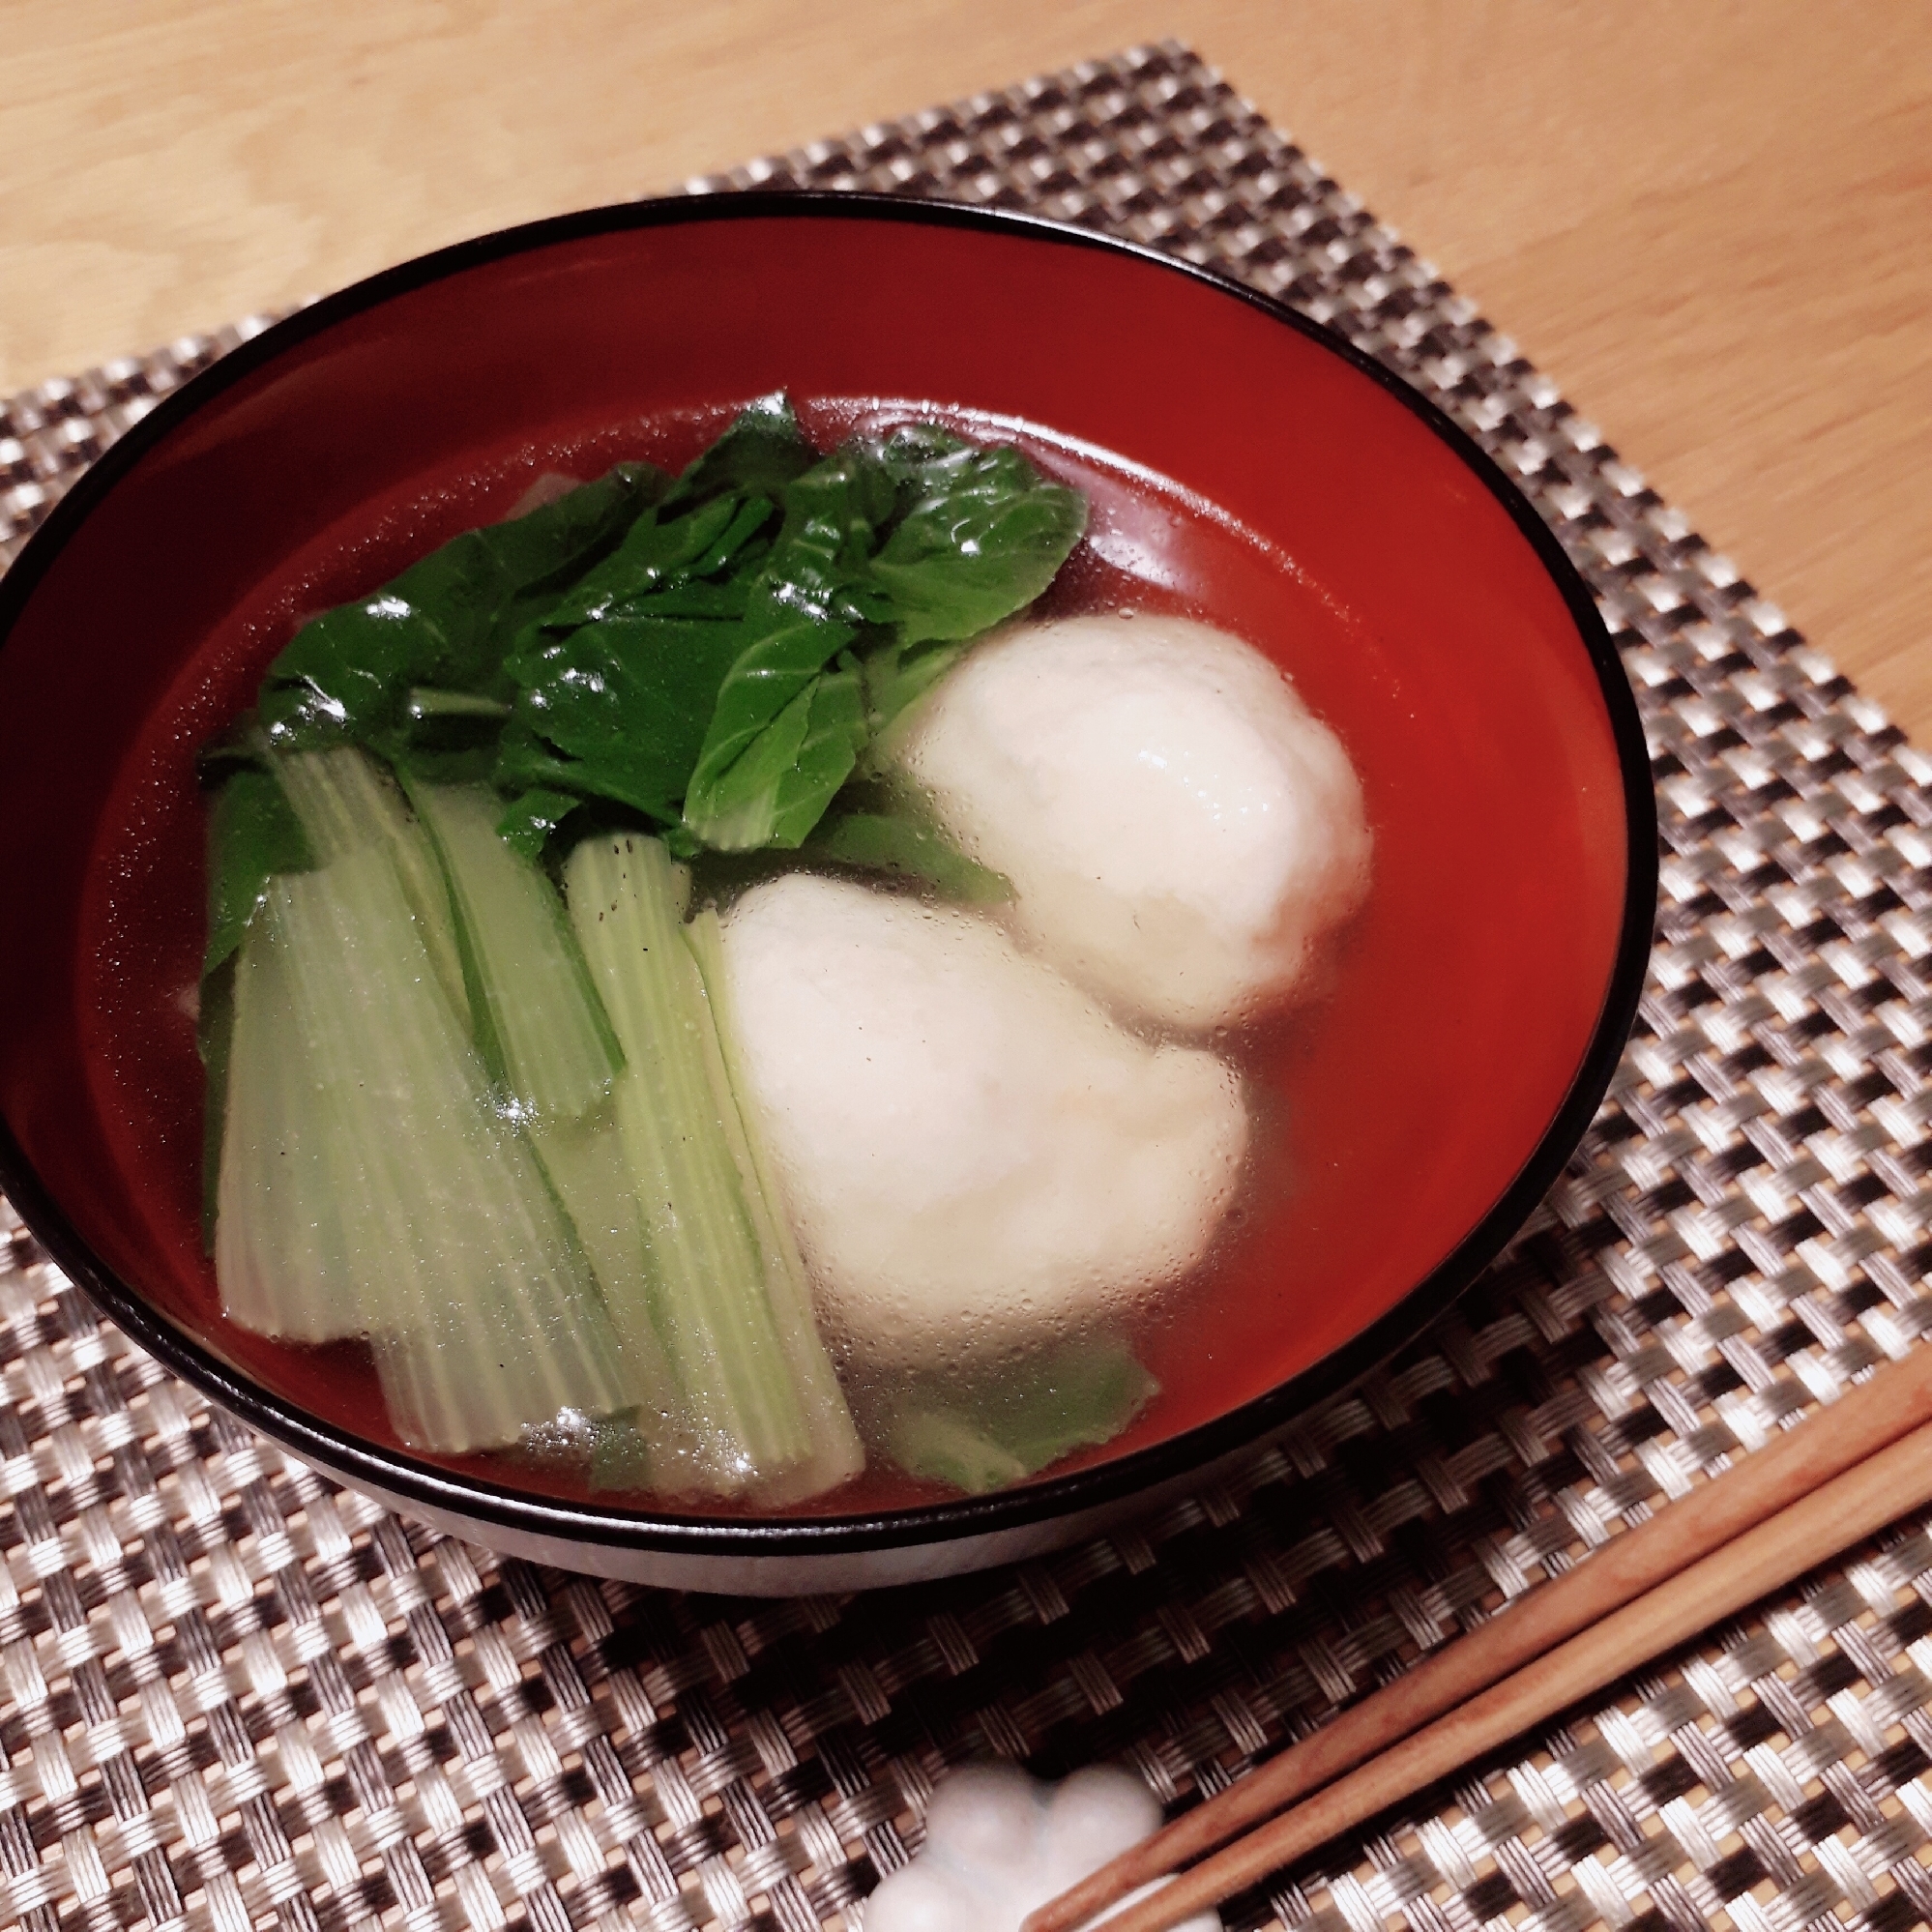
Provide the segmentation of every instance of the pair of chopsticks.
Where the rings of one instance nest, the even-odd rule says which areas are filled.
[[[1167,1879],[1157,1891],[1105,1919],[1105,1932],[1160,1932],[1255,1884],[1747,1606],[1932,1499],[1932,1346],[1918,1346],[1790,1432],[1783,1434],[1420,1664],[1026,1917],[1021,1932],[1068,1932],[1142,1887]]]

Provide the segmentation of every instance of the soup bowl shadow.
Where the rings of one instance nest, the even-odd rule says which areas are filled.
[[[1465,433],[1395,376],[1303,316],[1207,271],[1097,235],[1022,216],[868,196],[786,194],[644,202],[560,218],[445,249],[349,288],[256,337],[155,408],[75,484],[0,583],[0,704],[16,748],[0,774],[0,868],[24,934],[0,954],[0,1182],[54,1259],[140,1346],[246,1422],[328,1475],[483,1545],[570,1568],[705,1591],[784,1595],[909,1582],[1042,1553],[1217,1478],[1415,1337],[1502,1250],[1575,1151],[1613,1075],[1645,974],[1656,882],[1655,823],[1644,740],[1627,684],[1589,592],[1534,509]],[[1284,1028],[1299,1172],[1331,1177],[1258,1205],[1237,1286],[1162,1376],[1170,1392],[1123,1441],[996,1495],[833,1499],[767,1515],[623,1506],[488,1462],[415,1455],[370,1420],[367,1372],[350,1350],[290,1351],[226,1327],[197,1233],[200,1090],[186,1005],[203,931],[193,749],[233,714],[303,613],[369,588],[454,531],[503,514],[539,472],[589,475],[622,455],[686,456],[739,405],[781,387],[821,431],[914,409],[1021,441],[1043,466],[1095,483],[1094,568],[1160,604],[1220,621],[1278,658],[1362,769],[1378,850],[1369,912],[1337,959],[1338,993]]]

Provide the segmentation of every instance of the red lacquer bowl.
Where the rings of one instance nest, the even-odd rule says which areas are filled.
[[[58,1261],[132,1335],[222,1405],[323,1470],[485,1544],[571,1566],[686,1587],[780,1593],[899,1581],[1022,1556],[1069,1539],[1244,1451],[1409,1339],[1496,1254],[1571,1153],[1609,1081],[1641,985],[1655,887],[1654,815],[1635,706],[1588,593],[1533,510],[1460,430],[1382,368],[1291,312],[1195,268],[1026,217],[877,199],[784,195],[645,203],[560,219],[451,249],[357,285],[262,335],[165,402],[111,450],[55,512],[0,586],[0,703],[13,749],[0,777],[0,865],[19,935],[0,955],[0,1180]],[[1244,1044],[1248,1077],[1276,1137],[1223,1262],[1139,1342],[1164,1390],[1123,1439],[1023,1487],[968,1502],[879,1476],[791,1514],[696,1516],[609,1506],[555,1475],[408,1453],[389,1435],[361,1352],[291,1350],[225,1325],[197,1232],[201,1087],[188,1005],[202,936],[201,824],[192,752],[239,708],[302,614],[366,591],[449,534],[500,515],[542,470],[592,476],[622,455],[681,463],[745,400],[782,386],[818,438],[915,412],[1013,438],[1093,493],[1093,539],[1055,596],[1063,609],[1131,603],[1201,614],[1269,652],[1345,741],[1362,776],[1377,846],[1370,902],[1339,945],[1328,992]]]

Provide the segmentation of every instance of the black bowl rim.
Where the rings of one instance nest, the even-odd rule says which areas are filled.
[[[1637,1009],[1648,960],[1657,884],[1656,820],[1649,758],[1635,699],[1591,592],[1541,517],[1496,463],[1430,399],[1337,334],[1225,274],[1136,244],[1022,212],[847,191],[787,190],[663,197],[584,210],[494,232],[423,255],[324,297],[238,346],[132,426],[65,495],[0,580],[0,650],[44,574],[94,507],[153,446],[229,387],[333,324],[413,289],[508,256],[626,229],[775,218],[877,220],[1002,233],[1045,245],[1105,250],[1185,278],[1249,306],[1332,353],[1398,400],[1442,440],[1508,512],[1560,590],[1591,660],[1611,723],[1625,792],[1627,853],[1625,908],[1615,961],[1597,1024],[1565,1098],[1513,1181],[1457,1245],[1397,1303],[1318,1362],[1227,1414],[1169,1439],[1090,1467],[987,1496],[839,1517],[695,1518],[547,1498],[438,1467],[349,1435],[262,1389],[157,1314],[94,1253],[46,1190],[6,1121],[0,1119],[0,1185],[57,1264],[132,1339],[232,1414],[290,1449],[403,1502],[510,1531],[595,1546],[690,1557],[825,1555],[875,1551],[987,1535],[1103,1508],[1187,1476],[1255,1444],[1362,1377],[1444,1311],[1501,1251],[1562,1170],[1606,1093]]]

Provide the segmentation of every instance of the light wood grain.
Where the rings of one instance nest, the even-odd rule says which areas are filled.
[[[1696,524],[1921,740],[1932,738],[1932,555],[1925,504],[1932,398],[1932,5],[1926,0],[1308,0],[1273,5],[1209,0],[9,0],[0,9],[0,393],[349,279],[437,244],[529,217],[664,188],[695,173],[1167,33],[1186,40],[1478,301]]]

